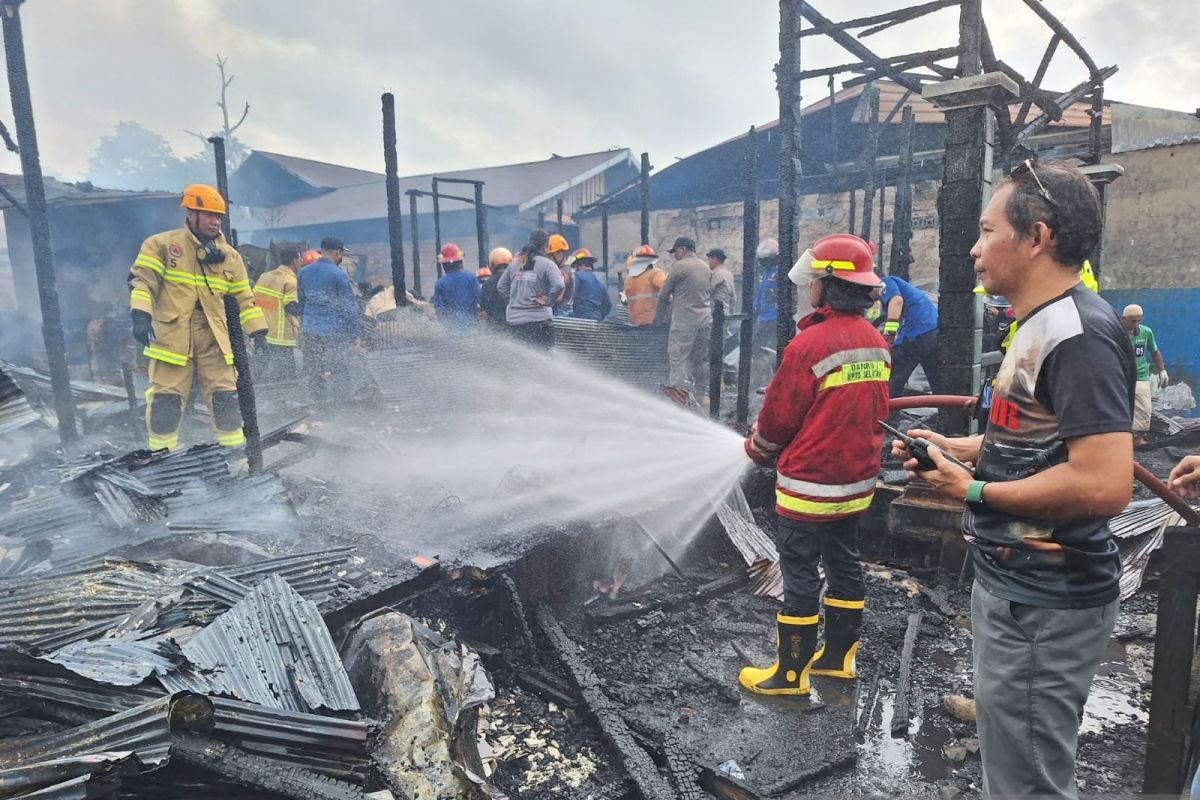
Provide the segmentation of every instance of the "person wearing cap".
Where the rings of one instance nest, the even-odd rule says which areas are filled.
[[[507,328],[505,317],[507,304],[505,298],[501,296],[497,288],[501,277],[513,260],[511,251],[503,247],[498,247],[493,249],[489,255],[489,265],[491,274],[483,284],[481,288],[480,305],[489,328],[503,330]]]
[[[268,329],[264,313],[255,303],[244,261],[222,234],[222,223],[227,211],[225,199],[214,187],[193,183],[183,191],[180,207],[186,210],[184,227],[153,235],[144,241],[129,272],[131,334],[145,348],[141,351],[149,360],[150,389],[147,393],[146,423],[150,450],[175,449],[179,444],[178,430],[195,380],[210,411],[214,439],[222,446],[233,447],[245,444],[224,301],[227,295],[237,299],[242,330],[253,339],[266,336]]]
[[[562,275],[554,261],[545,256],[551,238],[545,230],[539,228],[532,231],[527,242],[513,262],[502,274],[497,287],[501,296],[507,299],[506,320],[514,337],[536,347],[549,350],[554,344],[554,331],[551,307],[555,299],[562,296],[565,286]]]
[[[924,293],[903,279],[893,276],[884,276],[881,300],[885,315],[883,334],[893,351],[890,390],[892,398],[901,396],[909,379],[919,364],[922,368],[932,393],[936,394],[940,384],[937,368],[938,309]]]
[[[745,690],[762,695],[808,695],[810,674],[853,680],[865,597],[858,546],[859,520],[871,505],[881,464],[883,430],[874,422],[887,417],[890,353],[881,336],[864,316],[880,283],[867,242],[851,234],[835,234],[816,241],[798,265],[805,277],[792,272],[815,310],[797,323],[798,332],[784,350],[782,361],[767,388],[757,420],[743,447],[748,457],[761,466],[776,467],[776,539],[784,589],[783,607],[776,616],[777,659],[769,668],[745,667],[738,676]],[[817,646],[822,604],[825,621],[824,645]],[[826,584],[823,604],[818,566],[824,566]]]
[[[601,321],[607,317],[612,308],[612,302],[607,288],[594,271],[594,266],[597,260],[586,248],[581,248],[572,255],[572,265],[575,270],[575,292],[573,316],[578,319]]]
[[[341,239],[329,235],[320,242],[321,258],[302,269],[298,275],[298,299],[304,335],[302,350],[305,371],[314,402],[320,407],[326,407],[336,400],[342,400],[350,385],[350,349],[361,346],[362,329],[359,308],[350,277],[341,267],[346,249]]]
[[[624,281],[622,301],[628,306],[628,317],[630,326],[653,326],[659,295],[666,280],[666,273],[656,266],[658,257],[653,248],[648,245],[640,245],[633,253],[627,262],[628,276]]]
[[[439,257],[444,273],[436,282],[432,301],[439,320],[448,328],[461,331],[478,329],[479,320],[477,310],[481,289],[478,279],[464,271],[464,254],[460,247],[453,243],[448,243],[442,247]]]
[[[564,282],[564,289],[554,303],[552,312],[553,316],[562,317],[572,316],[575,291],[574,272],[572,266],[568,263],[569,245],[565,237],[558,233],[549,235],[546,254],[556,265]]]
[[[707,386],[709,347],[711,324],[711,271],[708,265],[697,256],[695,240],[682,235],[676,239],[671,249],[674,259],[658,297],[655,318],[655,325],[670,325],[668,337],[669,385],[681,389]]]
[[[712,248],[707,252],[706,256],[711,272],[711,300],[714,306],[718,302],[722,303],[726,315],[734,313],[734,305],[736,284],[732,273],[725,265],[727,257],[724,250],[720,248]]]
[[[1137,374],[1134,403],[1133,428],[1136,444],[1145,444],[1151,421],[1152,411],[1151,368],[1152,362],[1159,389],[1165,389],[1169,384],[1169,377],[1153,332],[1148,326],[1142,324],[1144,313],[1141,305],[1129,304],[1122,310],[1122,326],[1128,335],[1136,358]]]
[[[755,297],[753,310],[755,319],[754,342],[759,345],[770,344],[773,348],[776,341],[777,295],[779,256],[779,245],[776,239],[768,239],[759,243],[756,249],[757,273],[760,277]]]

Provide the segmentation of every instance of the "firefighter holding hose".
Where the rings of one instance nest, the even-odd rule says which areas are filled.
[[[225,240],[221,228],[227,205],[216,188],[196,183],[185,188],[180,205],[186,212],[184,227],[156,234],[144,241],[129,273],[131,317],[134,337],[143,347],[143,354],[150,359],[146,417],[150,450],[177,448],[182,415],[195,379],[210,411],[215,440],[223,446],[234,447],[245,443],[237,394],[232,350],[225,317],[224,296],[233,295],[239,304],[241,325],[250,337],[265,337],[267,329],[264,313],[255,304],[245,265],[239,253]]]
[[[738,680],[745,689],[762,695],[808,695],[810,674],[852,679],[856,676],[855,663],[864,604],[864,588],[858,549],[858,519],[870,507],[880,467],[883,432],[875,420],[886,419],[891,358],[885,340],[864,317],[882,280],[874,273],[872,252],[866,242],[851,234],[838,234],[819,239],[791,273],[809,275],[807,290],[814,311],[798,322],[799,333],[786,348],[781,365],[767,389],[758,419],[745,445],[746,454],[759,465],[776,464],[777,545],[784,584],[784,606],[777,616],[777,660],[767,668],[745,667]],[[827,577],[824,645],[818,648],[820,582],[817,563],[823,562]]]

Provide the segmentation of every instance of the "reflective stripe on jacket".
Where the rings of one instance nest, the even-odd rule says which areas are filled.
[[[287,312],[286,305],[298,302],[296,274],[288,267],[282,266],[263,274],[255,284],[254,291],[257,306],[263,310],[267,327],[266,341],[270,344],[279,346],[296,347],[300,330],[300,320],[298,316]]]
[[[875,422],[887,418],[888,380],[890,373],[890,353],[879,333],[858,313],[838,312],[824,307],[803,318],[798,325],[800,332],[785,349],[783,361],[768,387],[749,445],[760,455],[777,457],[776,510],[781,516],[804,521],[830,521],[862,514],[871,504],[880,467],[883,431]]]
[[[240,320],[247,336],[267,329],[264,313],[256,306],[244,263],[239,253],[220,234],[213,243],[226,255],[221,263],[200,264],[196,256],[201,243],[187,227],[153,235],[144,241],[129,273],[130,308],[152,314],[154,339],[143,351],[147,357],[184,367],[192,356],[190,326],[193,313],[203,313],[210,329],[228,364],[233,361],[225,315],[224,298],[226,294],[233,295],[238,302]]]

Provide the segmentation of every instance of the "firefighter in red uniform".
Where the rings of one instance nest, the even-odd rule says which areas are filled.
[[[852,679],[864,604],[862,572],[858,551],[858,520],[871,504],[880,467],[883,431],[875,422],[886,418],[891,355],[883,339],[863,315],[873,304],[872,291],[880,286],[868,244],[854,235],[838,234],[821,238],[801,260],[811,278],[807,291],[814,311],[798,322],[799,332],[787,347],[781,365],[767,389],[755,427],[744,445],[748,456],[760,465],[777,464],[777,545],[784,582],[784,606],[777,616],[777,661],[768,668],[746,667],[740,671],[739,683],[750,692],[768,695],[808,695],[810,673]],[[818,650],[820,580],[817,564],[822,561],[829,581],[825,599],[825,642]]]

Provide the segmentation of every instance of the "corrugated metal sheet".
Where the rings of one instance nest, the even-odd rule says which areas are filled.
[[[42,659],[59,665],[78,675],[101,683],[120,686],[136,686],[154,674],[169,674],[186,667],[186,661],[178,646],[166,639],[136,640],[103,638],[92,641],[82,641],[69,644]]]
[[[40,415],[30,406],[24,394],[13,380],[4,370],[0,367],[0,435],[4,435],[24,427],[40,419]]]
[[[6,537],[0,537],[0,578],[42,571],[48,569],[53,547],[49,541],[42,539],[27,541]]]
[[[357,711],[361,708],[316,604],[304,599],[277,574],[273,574],[233,607],[182,646],[184,654],[204,675],[208,685],[241,700],[292,711]]]
[[[261,473],[256,475],[234,478],[185,489],[177,495],[166,500],[168,512],[167,527],[173,531],[251,534],[265,534],[294,537],[299,529],[300,523],[288,499],[286,487],[278,476],[270,473]]]
[[[165,494],[189,488],[202,483],[217,481],[230,475],[225,452],[216,444],[195,445],[187,450],[153,453],[139,451],[124,457],[116,463],[126,465],[131,474],[154,491]]]
[[[172,730],[204,729],[212,726],[213,710],[211,702],[197,695],[181,694],[163,697],[137,707],[70,730],[8,742],[0,741],[0,790],[7,796],[20,796],[43,788],[59,786],[66,781],[94,775],[107,776],[109,766],[121,760],[133,773],[152,771],[162,766],[169,758]]]

